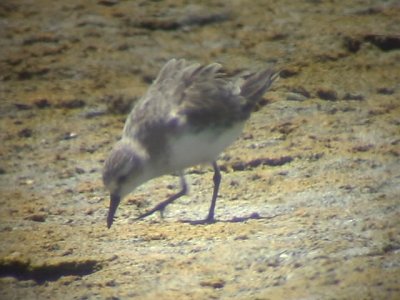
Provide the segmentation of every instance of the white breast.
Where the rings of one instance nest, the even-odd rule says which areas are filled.
[[[218,155],[228,146],[234,142],[243,130],[244,122],[240,122],[231,128],[219,132],[212,129],[189,135],[183,135],[178,138],[171,139],[169,144],[170,148],[169,166],[175,170],[181,170],[194,165],[211,162],[217,159]]]

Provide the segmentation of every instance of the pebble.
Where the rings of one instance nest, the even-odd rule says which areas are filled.
[[[343,96],[343,100],[355,100],[360,101],[365,100],[365,98],[362,94],[354,93],[347,93]]]
[[[321,88],[317,90],[317,96],[321,99],[331,101],[335,101],[338,99],[338,95],[337,95],[336,91],[329,89],[325,88]]]
[[[28,138],[32,136],[33,132],[32,130],[28,128],[25,128],[23,129],[18,132],[18,136],[24,138]]]
[[[286,96],[286,100],[291,101],[304,101],[308,98],[303,95],[298,93],[289,92]]]

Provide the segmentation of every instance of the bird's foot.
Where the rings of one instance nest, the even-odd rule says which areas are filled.
[[[139,220],[151,215],[158,211],[160,212],[160,215],[162,219],[164,216],[164,211],[167,205],[170,204],[170,201],[165,201],[158,204],[152,209],[141,215],[134,220]]]
[[[188,223],[192,225],[203,225],[212,224],[216,222],[216,219],[212,216],[208,216],[207,218],[200,220],[181,220],[181,222],[186,223]]]

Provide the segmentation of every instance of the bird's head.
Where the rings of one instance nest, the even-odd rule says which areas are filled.
[[[148,155],[142,146],[128,139],[121,139],[114,147],[108,158],[106,159],[103,174],[103,183],[110,193],[110,203],[107,221],[108,228],[110,228],[113,222],[114,216],[121,199],[147,180],[145,174],[145,170],[148,159]]]

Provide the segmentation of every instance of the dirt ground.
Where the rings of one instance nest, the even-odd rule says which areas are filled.
[[[287,1],[204,1],[196,5],[184,0],[156,1],[125,1],[121,0],[71,1],[0,1],[0,299],[400,299],[400,5],[398,1]],[[212,193],[212,170],[210,166],[197,166],[186,171],[192,191],[167,209],[163,220],[158,214],[137,222],[133,219],[180,188],[178,176],[164,176],[142,185],[121,203],[113,228],[106,229],[108,197],[100,179],[103,162],[121,132],[130,107],[146,90],[163,64],[173,56],[203,63],[218,61],[231,73],[247,69],[256,70],[270,65],[281,71],[281,76],[247,124],[242,136],[221,155],[222,182],[216,210],[217,224],[192,226],[179,220],[196,220],[206,216]]]

